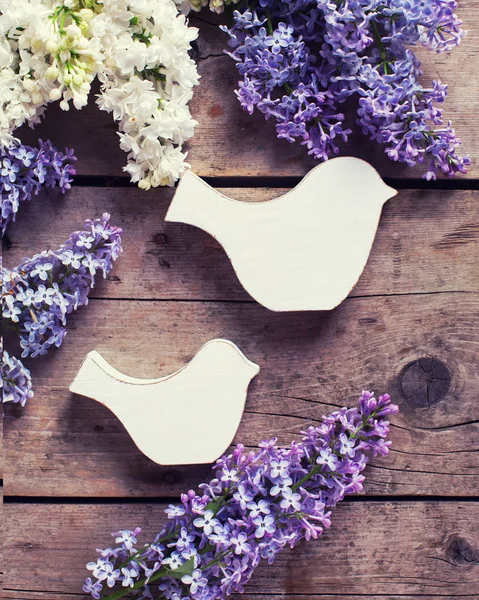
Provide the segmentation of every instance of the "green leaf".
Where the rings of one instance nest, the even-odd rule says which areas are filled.
[[[177,568],[178,569],[172,570],[168,569],[167,575],[177,579],[181,579],[185,575],[191,575],[195,567],[195,559],[191,558],[185,563]]]
[[[222,505],[223,501],[222,499],[213,499],[215,500],[211,500],[206,506],[206,510],[211,510],[215,515],[219,509]]]

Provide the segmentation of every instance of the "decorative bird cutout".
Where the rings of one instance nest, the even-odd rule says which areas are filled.
[[[329,310],[337,306],[353,288],[365,266],[374,240],[383,204],[398,193],[386,185],[373,167],[363,160],[349,157],[332,159],[316,167],[291,191],[278,198],[263,202],[241,202],[223,195],[190,171],[185,172],[167,213],[165,221],[184,223],[197,226],[210,234],[223,246],[243,286],[256,301],[273,311]]]
[[[96,400],[110,409],[122,423],[139,449],[154,462],[164,465],[210,463],[220,456],[232,442],[243,413],[249,383],[259,372],[259,366],[248,360],[233,342],[222,339],[214,339],[203,346],[190,362],[174,374],[158,379],[139,379],[126,376],[109,365],[96,350],[87,355],[76,377],[70,387],[70,391]]]

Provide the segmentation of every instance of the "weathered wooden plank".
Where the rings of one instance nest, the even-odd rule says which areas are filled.
[[[0,479],[3,479],[4,456],[3,447],[3,415],[4,414],[0,415],[0,439],[2,443],[1,442],[0,453]]]
[[[212,176],[297,175],[307,172],[315,163],[301,146],[276,139],[274,125],[258,114],[251,117],[243,111],[234,94],[238,76],[233,61],[223,53],[227,38],[215,25],[193,19],[195,25],[199,25],[201,33],[199,41],[199,69],[201,81],[191,104],[192,114],[199,123],[195,136],[189,144],[189,160],[197,174]],[[449,55],[437,55],[431,52],[420,52],[424,62],[424,80],[439,79],[449,84],[450,95],[445,106],[445,116],[452,121],[463,142],[463,151],[473,158],[474,163],[468,177],[479,177],[479,130],[472,125],[479,110],[479,81],[476,75],[479,63],[479,32],[476,0],[462,0],[459,12],[469,33],[461,46]],[[126,155],[119,149],[115,126],[109,114],[99,112],[93,101],[81,111],[62,112],[57,105],[49,107],[44,123],[33,132],[23,129],[19,133],[26,142],[41,137],[51,137],[58,146],[73,146],[79,158],[78,173],[90,175],[121,175]],[[408,178],[421,176],[424,169],[411,169],[388,160],[378,146],[367,140],[358,131],[341,153],[365,158],[377,167],[383,175]],[[354,124],[354,110],[348,116],[349,123]]]
[[[4,554],[3,539],[6,532],[6,527],[4,522],[3,499],[3,487],[0,487],[0,531],[2,534],[2,541],[0,544],[0,598],[3,598],[3,582],[4,564],[3,560],[4,558]]]
[[[294,600],[339,600],[358,600],[358,598],[364,598],[364,596],[345,594],[322,594],[314,593],[306,595],[293,593],[263,594],[257,594],[252,590],[242,595],[231,595],[232,600],[284,600],[290,598],[294,598]],[[15,590],[5,590],[3,597],[6,600],[70,600],[74,598],[85,600],[89,600],[91,598],[80,592],[78,593],[67,593]],[[425,595],[421,593],[417,595],[388,595],[386,600],[443,600],[445,596],[443,594],[435,595]],[[455,595],[446,597],[455,600],[471,600],[471,594],[461,595]],[[371,595],[367,594],[367,600],[385,600],[385,595]]]
[[[301,544],[280,554],[273,565],[261,564],[246,589],[246,598],[280,597],[291,595],[325,600],[325,597],[345,594],[349,598],[382,596],[391,600],[397,596],[454,598],[463,596],[473,598],[479,597],[479,503],[434,502],[394,503],[375,502],[371,503],[343,503],[334,510],[332,527],[319,540]],[[110,532],[138,525],[144,527],[146,540],[158,531],[164,519],[161,505],[110,505],[106,506],[30,505],[17,506],[10,503],[4,507],[10,524],[5,541],[5,589],[19,591],[15,598],[25,598],[21,590],[54,594],[60,599],[81,592],[82,580],[87,574],[85,564],[95,556],[94,549],[112,545]],[[45,596],[32,596],[39,599]]]
[[[93,300],[88,307],[71,317],[68,335],[61,349],[27,363],[32,369],[36,395],[23,411],[8,406],[5,419],[6,493],[10,495],[49,496],[174,496],[210,477],[210,467],[162,468],[149,461],[138,451],[116,418],[105,408],[90,399],[69,395],[68,388],[86,352],[96,348],[112,365],[131,376],[154,377],[171,373],[189,361],[203,343],[218,336],[232,339],[262,370],[250,387],[246,408],[236,439],[252,447],[266,437],[278,435],[280,443],[289,443],[306,424],[316,422],[337,404],[351,404],[363,388],[390,392],[403,411],[394,420],[392,435],[394,449],[390,457],[374,459],[367,478],[367,494],[477,495],[479,491],[479,375],[477,369],[479,306],[477,294],[439,294],[348,299],[332,313],[274,314],[253,303],[209,303]],[[159,436],[163,427],[182,427],[179,423],[158,423]],[[429,357],[436,359],[434,371],[428,361]]]
[[[22,208],[17,222],[9,228],[10,249],[4,251],[4,265],[14,266],[25,256],[44,249],[58,246],[72,231],[81,227],[85,219],[106,211],[111,213],[112,222],[123,227],[124,252],[107,281],[98,285],[93,295],[111,298],[132,298],[234,300],[251,300],[250,296],[242,288],[224,251],[212,237],[202,230],[182,224],[164,222],[164,216],[172,196],[172,190],[160,190],[147,194],[135,189],[88,188],[76,187],[64,197],[55,190],[49,190]],[[385,205],[374,245],[366,268],[352,292],[352,296],[454,291],[479,291],[479,191],[408,191],[402,190],[399,195]],[[228,189],[224,192],[235,198],[254,201],[260,201],[283,194],[286,190],[258,189]],[[248,234],[245,230],[244,235],[247,244]]]

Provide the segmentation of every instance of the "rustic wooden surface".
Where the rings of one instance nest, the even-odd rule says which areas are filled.
[[[5,436],[5,490],[8,495],[37,496],[174,496],[208,476],[209,468],[161,468],[141,455],[115,416],[91,399],[71,395],[67,389],[87,352],[95,348],[113,365],[129,375],[149,378],[171,373],[189,361],[203,343],[218,336],[232,339],[262,370],[250,386],[245,414],[235,439],[252,447],[266,437],[278,433],[281,444],[290,442],[308,422],[315,422],[344,399],[350,405],[364,385],[379,391],[389,390],[401,405],[401,414],[394,419],[393,438],[395,451],[387,458],[375,459],[366,482],[368,494],[479,495],[479,469],[477,344],[479,340],[479,303],[475,294],[449,293],[359,298],[349,299],[330,314],[277,315],[253,303],[181,302],[110,300],[94,300],[71,319],[68,335],[61,350],[30,362],[37,394],[23,411],[8,411]],[[403,368],[423,356],[433,356],[448,368],[452,376],[449,392],[430,406],[421,389],[406,400],[400,392]]]
[[[224,52],[227,47],[227,36],[209,23],[210,15],[202,13],[201,18],[192,20],[200,28],[201,36],[198,41],[199,71],[202,78],[191,105],[193,115],[199,123],[195,136],[189,143],[189,159],[195,172],[203,176],[297,176],[307,173],[315,164],[299,144],[276,139],[273,122],[266,123],[260,113],[251,117],[242,109],[233,92],[239,77],[232,61]],[[470,155],[475,162],[467,177],[476,179],[479,174],[479,131],[473,124],[479,111],[479,79],[476,74],[479,61],[479,29],[477,25],[477,0],[461,0],[459,14],[469,32],[461,46],[449,55],[420,51],[423,62],[424,81],[439,79],[449,84],[449,96],[444,107],[446,119],[451,119],[458,134],[463,141],[463,152]],[[56,106],[51,107],[44,123],[33,133],[23,133],[24,139],[35,139],[37,134],[50,138],[52,129],[57,132],[55,139],[58,145],[74,146],[79,158],[78,172],[85,175],[120,176],[125,162],[124,153],[119,149],[115,125],[108,114],[98,112],[93,101],[73,119]],[[355,131],[351,143],[347,147],[347,153],[369,160],[383,175],[410,178],[422,177],[423,169],[410,169],[387,159],[376,145],[365,138],[359,131]],[[349,123],[354,129],[354,112],[350,113]]]
[[[243,301],[251,299],[238,282],[230,262],[220,245],[209,234],[191,226],[163,221],[174,191],[162,188],[145,193],[134,188],[77,187],[64,197],[54,189],[42,195],[40,201],[25,205],[17,222],[9,228],[10,247],[4,254],[5,264],[12,266],[34,252],[57,247],[67,238],[71,231],[81,228],[85,219],[105,211],[110,213],[113,222],[123,227],[124,253],[106,282],[101,282],[92,293],[92,297],[131,299]],[[479,253],[479,212],[478,191],[400,190],[399,195],[386,203],[371,254],[365,269],[351,296],[361,296],[448,292],[478,292],[477,260]],[[270,199],[286,192],[283,188],[228,188],[221,190],[234,198],[255,201]]]
[[[344,503],[335,509],[332,528],[316,542],[303,543],[280,554],[274,566],[260,564],[247,587],[245,599],[292,597],[327,599],[332,597],[341,599],[410,597],[415,598],[477,598],[479,594],[477,573],[479,558],[479,502],[456,502],[439,504],[435,502],[370,502],[366,503]],[[164,517],[162,505],[73,506],[69,505],[48,505],[24,505],[21,512],[13,505],[6,506],[6,518],[11,525],[4,540],[6,597],[17,600],[35,598],[64,599],[64,590],[70,590],[68,597],[82,597],[81,586],[85,575],[84,564],[95,556],[94,548],[109,546],[111,525],[120,522],[131,525],[145,524],[145,539],[151,539]],[[49,596],[37,595],[38,591]]]
[[[59,244],[86,219],[110,211],[114,223],[123,226],[125,251],[110,276],[93,290],[90,305],[69,318],[69,333],[61,349],[30,362],[36,394],[23,411],[7,405],[4,427],[4,488],[3,597],[13,600],[65,600],[83,597],[81,585],[95,548],[111,545],[110,531],[140,524],[150,536],[161,526],[163,505],[210,476],[209,466],[160,468],[141,454],[112,413],[91,400],[70,394],[67,390],[86,352],[97,348],[113,366],[135,377],[159,377],[184,365],[209,338],[223,336],[232,339],[262,370],[251,385],[244,416],[236,438],[252,448],[262,439],[275,434],[286,444],[304,427],[340,405],[352,405],[363,387],[390,392],[401,409],[392,426],[393,449],[389,457],[373,459],[366,472],[365,494],[336,508],[331,529],[320,539],[284,553],[273,566],[261,566],[248,587],[245,599],[274,600],[292,595],[297,600],[400,600],[479,599],[479,196],[478,188],[479,133],[474,121],[479,108],[479,31],[476,0],[462,0],[459,11],[470,34],[452,55],[423,55],[426,80],[438,76],[450,84],[450,96],[445,107],[474,162],[469,175],[449,183],[450,189],[414,189],[420,171],[391,164],[374,146],[357,135],[346,152],[368,159],[384,176],[397,179],[401,194],[386,204],[368,265],[348,299],[332,313],[274,314],[257,305],[242,289],[224,252],[212,238],[198,229],[163,221],[173,190],[157,189],[147,193],[119,186],[124,160],[110,116],[97,111],[92,103],[81,112],[63,113],[52,106],[44,123],[35,132],[22,132],[24,141],[49,136],[59,147],[68,143],[77,149],[79,175],[100,177],[82,179],[65,198],[50,190],[22,208],[4,247],[4,264],[13,267],[22,257]],[[280,177],[304,175],[313,165],[300,146],[276,140],[273,125],[243,113],[232,92],[238,77],[229,58],[223,55],[224,38],[203,14],[198,51],[202,79],[191,108],[200,124],[188,155],[196,172],[225,187],[225,193],[241,200],[259,201],[282,194],[291,182]],[[15,351],[14,340],[6,338],[7,347]]]

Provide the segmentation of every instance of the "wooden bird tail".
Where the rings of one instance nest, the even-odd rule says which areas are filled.
[[[191,171],[187,170],[182,177],[165,217],[165,222],[179,222],[195,226],[205,231],[217,239],[221,237],[225,225],[237,226],[239,221],[247,214],[249,219],[249,211],[252,207],[247,203],[233,200],[216,190]]]
[[[69,389],[73,393],[88,397],[107,405],[107,398],[116,380],[107,372],[111,367],[98,352],[92,351],[86,355],[76,376]]]

